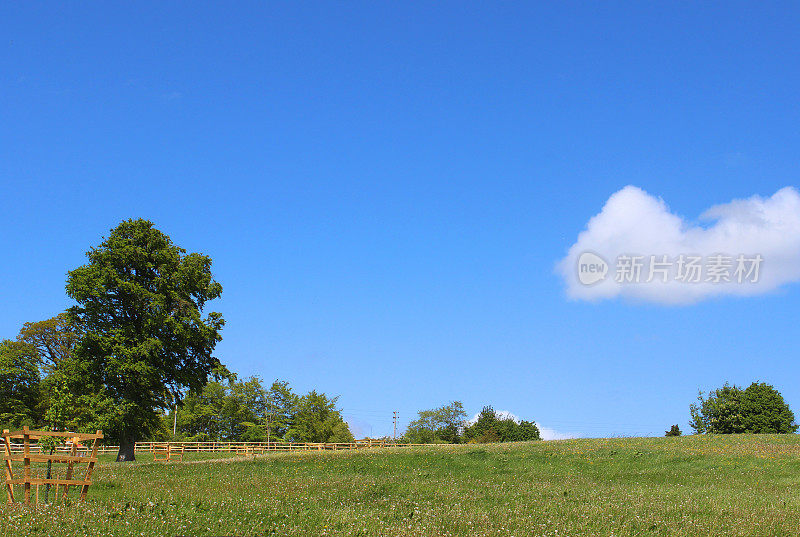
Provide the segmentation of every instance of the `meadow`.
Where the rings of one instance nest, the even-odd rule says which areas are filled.
[[[0,512],[0,535],[86,535],[97,536],[238,535],[518,535],[615,535],[745,535],[800,536],[800,436],[751,435],[747,436],[690,436],[674,438],[585,439],[542,442],[377,449],[347,452],[278,453],[246,458],[217,454],[188,454],[184,463],[156,463],[145,453],[134,463],[115,463],[106,455],[85,505],[3,506]]]

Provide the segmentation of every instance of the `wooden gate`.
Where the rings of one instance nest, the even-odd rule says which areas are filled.
[[[30,505],[32,487],[35,487],[35,497],[38,504],[40,485],[54,485],[54,499],[58,497],[59,487],[62,487],[62,499],[66,501],[70,486],[80,487],[80,500],[84,501],[91,483],[91,477],[97,461],[98,443],[103,437],[102,430],[95,433],[85,433],[33,431],[26,426],[20,431],[10,432],[4,429],[3,434],[4,442],[6,484],[8,503],[13,503],[15,499],[15,486],[22,486],[24,490],[24,503]],[[45,454],[37,442],[46,437],[57,437],[66,439],[66,451]],[[93,441],[88,456],[78,455],[82,440]],[[22,439],[23,453],[12,455],[12,443],[13,439]],[[87,464],[82,478],[75,478],[76,465]],[[18,472],[21,468],[22,477],[15,477],[15,465]],[[32,444],[30,440],[36,440],[37,444]]]
[[[183,462],[184,446],[182,445],[174,445],[169,442],[166,443],[155,443],[151,444],[151,451],[153,454],[153,461],[165,461],[170,462],[176,458]]]

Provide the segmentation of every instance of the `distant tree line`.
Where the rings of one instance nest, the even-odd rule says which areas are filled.
[[[467,415],[460,400],[438,408],[420,411],[417,418],[410,423],[400,441],[411,443],[481,443],[540,440],[540,431],[534,422],[515,419],[509,416],[501,416],[490,406],[485,406],[473,422],[466,421]]]
[[[258,377],[239,380],[235,374],[225,371],[220,375],[221,379],[208,382],[200,392],[189,392],[177,410],[177,421],[173,421],[175,409],[163,417],[163,425],[158,435],[160,439],[195,441],[261,441],[328,442],[353,442],[354,438],[336,405],[337,397],[330,397],[314,390],[302,396],[295,394],[287,382],[276,380],[266,389]],[[172,427],[177,423],[177,434],[172,436]]]

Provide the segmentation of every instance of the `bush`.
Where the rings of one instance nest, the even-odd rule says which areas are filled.
[[[726,384],[721,388],[709,393],[706,399],[701,392],[698,397],[698,404],[690,404],[691,424],[696,433],[734,434],[739,433],[770,434],[784,434],[796,432],[798,428],[794,415],[779,392],[770,384],[754,382],[746,390]]]
[[[535,423],[523,420],[517,422],[512,417],[499,418],[491,406],[485,406],[479,415],[477,421],[464,429],[463,438],[470,443],[483,443],[517,441],[539,440],[541,435]]]
[[[677,424],[673,424],[669,430],[665,432],[665,436],[668,437],[674,437],[681,436],[682,432]]]

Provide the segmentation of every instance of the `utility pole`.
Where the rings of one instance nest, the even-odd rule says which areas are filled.
[[[398,412],[394,410],[393,415],[393,442],[396,443],[396,436],[397,424]]]

